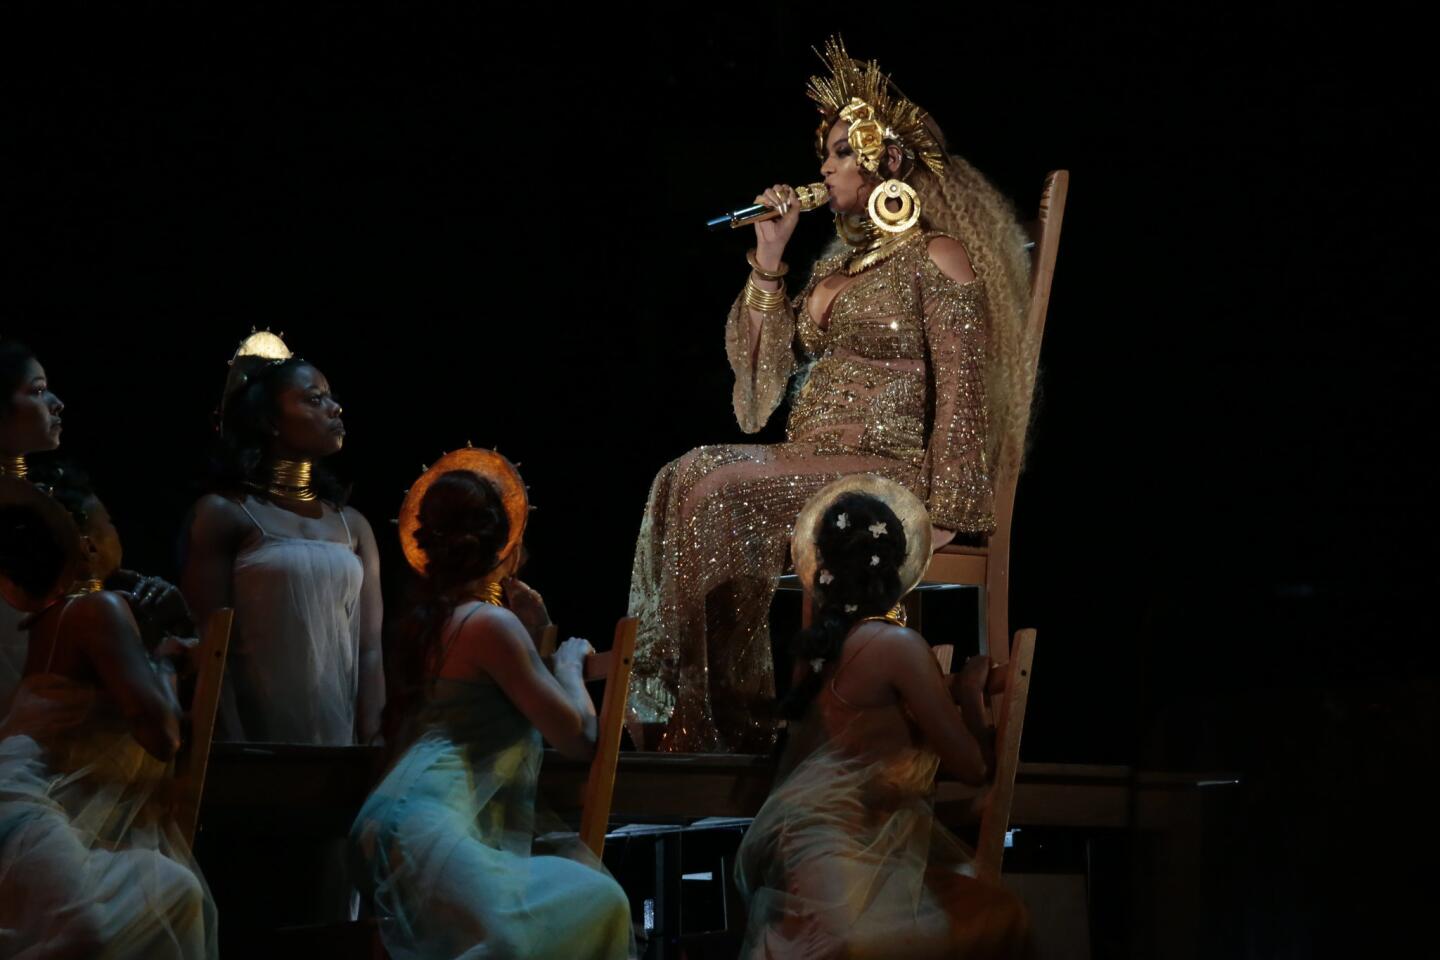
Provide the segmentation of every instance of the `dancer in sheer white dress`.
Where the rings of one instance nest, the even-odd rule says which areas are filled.
[[[95,587],[107,571],[86,568],[80,536],[112,536],[92,498],[80,532],[54,498],[22,480],[0,479],[0,587],[13,606],[36,610],[30,629],[30,662],[0,731],[0,957],[197,958],[217,956],[215,907],[167,807],[165,792],[179,740],[180,712],[165,648],[148,655],[126,598]]]
[[[340,407],[321,371],[293,355],[271,334],[256,334],[243,343],[227,383],[216,461],[215,490],[196,503],[181,583],[198,618],[223,605],[236,610],[217,737],[221,739],[340,746],[369,741],[377,731],[385,694],[380,642],[382,607],[378,553],[369,521],[344,502],[344,490],[315,462],[340,450],[345,436]]]
[[[744,958],[1005,958],[1022,956],[1028,948],[1025,913],[1012,893],[967,876],[968,851],[935,821],[929,798],[939,765],[971,784],[983,784],[993,768],[993,741],[982,701],[989,659],[973,657],[962,672],[957,709],[924,638],[901,625],[893,606],[921,577],[930,554],[930,519],[922,503],[903,486],[877,476],[859,475],[837,480],[817,493],[800,514],[792,543],[796,570],[815,605],[815,622],[796,639],[794,690],[784,707],[791,721],[777,784],[741,844],[736,863],[736,880],[749,903],[749,927]]]

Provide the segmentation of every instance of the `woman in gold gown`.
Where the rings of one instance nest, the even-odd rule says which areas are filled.
[[[788,536],[801,507],[816,491],[839,476],[865,472],[893,479],[926,501],[940,546],[955,536],[983,536],[993,528],[991,483],[1001,439],[1026,428],[1032,383],[1023,363],[1022,318],[1030,281],[1024,234],[1008,202],[965,160],[948,154],[929,114],[901,96],[875,62],[854,61],[837,39],[824,50],[829,76],[812,78],[809,92],[823,114],[818,136],[824,181],[841,239],[817,261],[797,295],[787,293],[782,255],[799,215],[794,188],[777,184],[756,199],[786,211],[780,218],[757,224],[750,274],[727,319],[725,344],[734,375],[733,408],[742,431],[757,433],[774,412],[794,379],[785,443],[703,446],[666,465],[653,482],[639,535],[632,576],[630,611],[641,619],[630,708],[632,734],[643,724],[664,723],[663,751],[763,750],[773,741],[773,669],[767,619],[776,579],[785,569]]]

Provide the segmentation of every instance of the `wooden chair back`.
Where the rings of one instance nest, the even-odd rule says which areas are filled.
[[[981,651],[1000,663],[1008,660],[1009,627],[1008,623],[1010,544],[1018,471],[1003,465],[994,478],[994,507],[995,529],[982,546],[952,545],[941,549],[933,556],[923,582],[930,583],[975,585],[983,588]],[[1031,295],[1026,320],[1028,339],[1034,353],[1025,359],[1031,378],[1035,374],[1047,315],[1068,189],[1068,170],[1051,171],[1046,178],[1033,231]],[[1001,451],[1000,464],[1019,463],[1019,452],[1008,448]]]
[[[176,822],[187,844],[193,847],[218,708],[234,613],[231,608],[219,608],[212,613],[204,627],[197,652],[198,672],[190,709],[189,737],[176,760],[174,790]]]
[[[581,841],[598,857],[602,855],[610,815],[622,730],[625,717],[638,623],[638,618],[626,617],[617,622],[612,648],[607,652],[592,654],[586,658],[584,673],[586,681],[605,679],[605,686],[598,717],[596,747],[583,792],[579,833]]]
[[[1028,693],[1036,640],[1035,629],[1025,629],[1016,633],[1007,664],[1004,691],[992,704],[996,722],[995,770],[993,780],[982,800],[975,864],[978,878],[994,883],[999,883],[1006,836],[1009,825],[1020,755],[1020,747],[1028,701]]]

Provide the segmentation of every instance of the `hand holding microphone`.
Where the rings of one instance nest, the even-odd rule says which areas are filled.
[[[782,217],[787,210],[797,205],[800,211],[814,210],[828,202],[828,190],[824,183],[814,183],[795,188],[781,184],[776,185],[757,198],[754,204],[722,214],[707,221],[707,227],[712,230],[728,227],[735,228],[754,223]]]

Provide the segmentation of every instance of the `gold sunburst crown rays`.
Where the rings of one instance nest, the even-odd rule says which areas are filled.
[[[825,152],[825,140],[832,125],[840,120],[850,123],[848,138],[860,164],[870,173],[877,173],[887,142],[896,143],[907,157],[924,163],[933,173],[940,174],[945,162],[944,151],[927,123],[929,113],[904,96],[875,60],[859,61],[849,55],[841,38],[835,35],[826,41],[823,52],[815,51],[829,71],[829,76],[811,76],[807,91],[823,116],[817,132],[817,150],[823,159]]]

